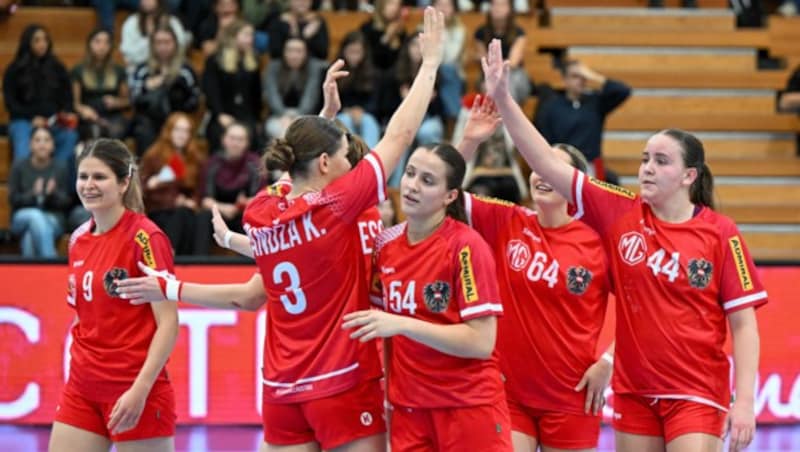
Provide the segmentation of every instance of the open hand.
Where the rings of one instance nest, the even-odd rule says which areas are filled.
[[[484,75],[486,89],[486,93],[496,101],[509,93],[509,64],[503,58],[500,40],[493,39],[488,48],[487,55],[481,59],[481,63]]]
[[[438,68],[443,58],[445,34],[445,23],[444,14],[430,6],[425,7],[423,23],[423,31],[419,36],[419,40],[422,56],[423,65],[434,66]]]
[[[464,130],[463,140],[473,141],[477,143],[482,143],[492,136],[501,122],[501,118],[494,103],[489,97],[477,95],[473,103]]]

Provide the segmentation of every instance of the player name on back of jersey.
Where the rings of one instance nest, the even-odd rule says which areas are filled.
[[[325,228],[318,228],[312,221],[311,212],[307,212],[299,219],[294,219],[286,223],[280,223],[272,226],[252,227],[248,225],[245,228],[250,239],[255,257],[273,254],[280,251],[285,251],[297,246],[310,242],[320,237],[324,236],[327,232]]]

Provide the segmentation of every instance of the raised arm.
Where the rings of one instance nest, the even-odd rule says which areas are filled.
[[[503,61],[500,41],[495,39],[490,43],[487,55],[481,61],[485,79],[487,94],[493,99],[502,118],[504,124],[517,148],[532,170],[542,176],[555,190],[568,199],[572,199],[572,179],[574,169],[567,163],[559,159],[551,149],[551,146],[528,119],[523,111],[510,95],[508,82],[509,64]]]
[[[375,151],[382,160],[386,174],[392,173],[402,154],[411,144],[426,113],[433,94],[437,71],[442,60],[444,44],[444,15],[431,7],[426,7],[424,14],[424,30],[419,39],[423,61],[407,95],[393,115],[389,122],[384,136],[375,147]]]

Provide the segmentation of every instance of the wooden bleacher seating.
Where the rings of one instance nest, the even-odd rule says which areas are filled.
[[[606,7],[645,7],[649,4],[647,0],[604,0],[602,3],[594,0],[547,0],[548,7],[596,7],[599,3]],[[728,0],[700,0],[697,2],[699,8],[728,8]],[[671,8],[680,6],[680,0],[665,0],[665,6]]]
[[[660,14],[658,10],[642,10],[640,15],[598,14],[583,14],[583,8],[570,8],[565,10],[555,9],[551,14],[550,24],[553,28],[567,31],[588,29],[613,31],[622,29],[633,30],[668,30],[677,31],[700,30],[720,32],[732,32],[735,28],[735,17],[725,9],[720,15],[675,15],[672,10],[665,10],[668,14]],[[593,12],[601,8],[592,8]]]
[[[12,158],[11,156],[10,143],[7,137],[0,137],[0,183],[6,183],[9,175]]]
[[[518,23],[526,29],[528,40],[525,57],[527,71],[537,83],[548,83],[559,89],[563,85],[550,50],[564,50],[611,77],[623,80],[635,88],[782,89],[791,71],[800,61],[800,18],[770,17],[768,28],[757,30],[735,30],[733,16],[725,13],[682,15],[669,12],[633,17],[616,13],[600,16],[589,16],[562,11],[551,16],[551,27],[540,27],[536,16],[519,16]],[[800,120],[794,115],[779,115],[774,112],[774,96],[767,94],[756,96],[634,96],[607,121],[607,131],[651,133],[668,126],[696,131],[737,132],[743,131],[784,133],[781,138],[704,140],[710,165],[716,176],[800,176],[800,162],[795,155],[793,139],[785,138],[800,130]],[[44,8],[26,7],[0,25],[0,68],[5,68],[16,50],[18,37],[28,23],[36,22],[48,27],[54,39],[56,53],[69,68],[83,58],[85,37],[95,22],[94,11],[88,8]],[[716,193],[720,210],[742,224],[800,224],[800,189],[797,185],[717,184]],[[746,231],[744,235],[754,255],[762,259],[796,259],[800,248],[800,234]],[[605,139],[604,150],[610,167],[625,175],[636,175],[644,140]],[[368,14],[326,12],[330,36],[329,57],[334,58],[344,35],[368,19]],[[598,47],[630,47],[748,49],[752,52],[724,52],[681,54],[618,52],[602,53]],[[0,136],[0,228],[8,228],[7,178],[11,160],[8,140]],[[754,51],[759,49],[766,50],[771,56],[785,59],[786,67],[779,70],[758,70]],[[473,30],[486,20],[484,14],[470,13],[461,15],[467,29],[467,46],[471,47]],[[597,7],[599,2],[587,0],[547,0],[548,7]],[[601,4],[610,7],[646,7],[647,0],[608,0]],[[478,78],[480,69],[476,61],[465,65],[468,87]],[[727,8],[727,0],[699,0],[700,8]],[[203,57],[195,51],[189,59],[199,74],[202,69]],[[413,11],[407,25],[409,31],[414,30],[421,19],[420,11]],[[8,116],[0,98],[0,123],[7,123]],[[537,101],[526,102],[526,111],[531,112]],[[667,0],[667,7],[677,7],[679,0]],[[126,16],[119,14],[118,26]]]

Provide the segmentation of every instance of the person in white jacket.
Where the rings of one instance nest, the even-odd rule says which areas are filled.
[[[178,19],[169,13],[165,0],[141,0],[138,12],[131,14],[123,23],[121,35],[120,49],[130,73],[136,66],[147,61],[149,54],[149,37],[153,30],[159,25],[166,23],[174,30],[180,48],[183,52],[191,40],[190,34],[183,27]]]

